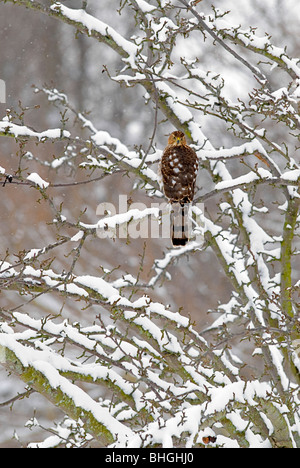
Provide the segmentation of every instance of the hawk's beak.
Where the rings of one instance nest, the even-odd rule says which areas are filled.
[[[181,143],[181,139],[177,138],[176,143],[178,145],[182,144]]]

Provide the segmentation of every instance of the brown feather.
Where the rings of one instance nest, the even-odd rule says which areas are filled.
[[[159,168],[161,176],[164,194],[171,204],[179,204],[183,207],[187,204],[192,202],[194,197],[195,185],[198,169],[198,163],[197,156],[194,150],[187,145],[184,134],[178,131],[174,131],[169,137],[168,144],[163,153]],[[176,224],[174,218],[172,221],[172,236],[174,245],[185,245],[188,240],[186,228],[187,210],[183,209],[182,214],[176,216]]]

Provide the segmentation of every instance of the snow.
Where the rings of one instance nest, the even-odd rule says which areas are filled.
[[[134,285],[136,284],[137,280],[131,274],[127,274],[123,276],[120,278],[114,281],[112,284],[115,288],[120,288],[125,286]]]
[[[14,276],[18,273],[16,271],[12,266],[12,265],[7,262],[3,261],[4,262],[0,262],[0,278],[9,278]]]
[[[220,182],[215,185],[215,189],[217,190],[221,190],[230,188],[234,188],[234,186],[238,186],[251,183],[252,182],[260,179],[258,175],[253,172],[247,173],[249,174],[244,175],[232,180],[227,180]]]
[[[40,140],[52,139],[69,138],[71,134],[68,131],[59,129],[51,129],[40,132],[37,132],[25,126],[14,124],[6,120],[2,120],[0,123],[0,132],[12,135],[17,138],[20,137],[34,137]]]
[[[270,354],[273,362],[276,369],[281,382],[284,390],[287,391],[289,387],[290,383],[290,380],[284,371],[283,362],[284,359],[282,354],[276,345],[270,345],[269,348]],[[269,336],[264,336],[262,337],[266,339]]]
[[[113,435],[117,431],[121,440],[129,438],[132,436],[131,430],[116,420],[110,413],[108,409],[104,408],[98,403],[93,400],[87,393],[64,377],[62,377],[56,368],[52,363],[45,360],[45,353],[41,351],[27,349],[26,355],[24,352],[23,346],[9,337],[2,334],[0,336],[0,345],[13,351],[24,367],[32,366],[37,371],[41,373],[47,380],[50,386],[54,389],[59,389],[69,398],[70,398],[77,407],[91,413],[99,423],[103,424]],[[44,357],[43,359],[37,359],[40,357]],[[51,356],[49,356],[50,360],[51,361]]]
[[[246,400],[244,400],[243,392],[245,383],[242,381],[227,385],[225,388],[221,388],[211,389],[210,393],[211,397],[211,402],[208,403],[207,408],[207,413],[212,414],[216,412],[222,411],[227,404],[232,400],[238,401],[242,403]]]
[[[176,92],[165,82],[157,82],[156,86],[161,95],[166,95],[166,101],[169,106],[182,123],[188,122],[193,120],[193,115],[188,108],[184,106],[178,102],[178,96]]]
[[[132,158],[136,158],[136,152],[132,151],[129,151],[127,147],[116,138],[111,136],[107,131],[97,131],[93,136],[92,138],[94,142],[97,146],[104,146],[102,145],[109,146],[113,146],[116,153],[121,154],[126,157],[130,159]]]
[[[290,181],[298,181],[300,177],[300,169],[294,169],[296,170],[287,171],[281,175],[282,179]]]
[[[251,48],[260,50],[269,54],[283,61],[287,65],[290,70],[294,72],[297,77],[300,77],[300,69],[298,65],[298,59],[290,59],[287,54],[285,49],[281,47],[278,47],[272,44],[270,38],[267,34],[264,36],[257,36],[255,29],[257,28],[247,29],[242,29],[239,24],[234,24],[228,21],[223,18],[219,18],[215,20],[212,16],[207,16],[205,19],[206,23],[211,27],[213,22],[214,29],[215,27],[219,32],[223,29],[230,35],[231,33],[234,38],[236,30],[239,30],[238,36],[239,40],[247,47],[250,46]]]
[[[84,232],[83,231],[79,231],[78,233],[71,238],[71,242],[76,242],[80,241],[83,237],[84,236]]]
[[[267,153],[261,144],[256,138],[250,142],[245,143],[239,146],[233,146],[229,149],[223,149],[216,150],[212,149],[208,150],[207,149],[198,151],[198,155],[203,159],[207,158],[208,159],[217,160],[222,159],[226,159],[238,156],[243,157],[241,156],[249,154],[249,155],[253,154],[257,151],[261,153],[267,158]]]
[[[27,180],[33,183],[38,186],[42,189],[46,189],[49,185],[49,183],[45,181],[36,173],[31,173],[27,178]]]
[[[75,281],[76,283],[93,290],[106,299],[109,299],[109,303],[113,303],[121,299],[121,297],[118,290],[101,278],[94,277],[92,276],[86,275],[84,276],[78,276]],[[126,304],[128,305],[131,303],[129,302]]]
[[[248,421],[245,421],[241,416],[239,411],[233,411],[227,416],[228,418],[239,432],[243,432],[247,427],[248,425]]]
[[[129,170],[135,169],[139,169],[141,173],[151,180],[157,183],[157,174],[153,170],[146,166],[141,167],[141,160],[135,151],[131,151],[123,144],[116,138],[111,136],[108,132],[104,131],[98,131],[90,137],[94,143],[98,146],[100,151],[105,150],[113,159],[113,160],[121,163],[121,167],[128,166]],[[93,166],[97,165],[101,168],[101,164],[107,168],[107,160],[100,162],[96,159],[91,157],[86,158],[91,160]],[[87,163],[82,163],[81,166],[83,167],[89,164]]]
[[[25,256],[23,260],[24,260],[24,262],[31,260],[39,255],[39,254],[43,252],[43,249],[31,249]]]
[[[272,173],[264,168],[258,167],[254,173],[253,171],[241,176],[234,179],[226,179],[222,182],[218,182],[215,186],[215,190],[223,190],[238,187],[242,185],[246,185],[256,181],[261,181],[263,180],[272,182],[272,180],[276,181],[279,178],[274,177]],[[280,178],[284,180],[289,181],[292,183],[297,182],[300,176],[300,170],[291,170],[293,171],[288,171],[280,175]],[[236,193],[241,193],[240,191]]]
[[[170,30],[174,30],[178,29],[178,28],[170,18],[165,17],[161,17],[155,21],[151,22],[151,26],[152,30],[154,33],[154,37],[160,44],[160,42],[164,42],[168,39],[169,33]]]
[[[149,4],[149,3],[144,0],[135,0],[135,2],[138,6],[140,10],[144,13],[149,13],[155,10],[155,6]]]
[[[194,360],[200,353],[184,354],[180,343],[170,330],[164,330],[155,323],[155,318],[161,316],[188,330],[190,326],[189,320],[179,314],[166,310],[163,304],[149,302],[149,298],[144,297],[134,301],[126,300],[128,305],[145,307],[145,314],[125,309],[124,318],[142,329],[147,341],[135,336],[132,344],[122,337],[120,342],[116,343],[115,325],[104,330],[97,323],[84,329],[65,321],[57,323],[50,319],[35,319],[23,313],[14,312],[13,316],[17,323],[30,328],[21,333],[11,329],[9,334],[0,333],[0,361],[6,359],[6,348],[12,350],[25,367],[31,366],[45,377],[53,389],[59,389],[79,408],[90,413],[113,434],[119,434],[113,447],[138,447],[142,444],[140,437],[126,426],[126,417],[134,417],[136,411],[147,408],[149,403],[154,420],[143,428],[142,438],[167,447],[173,447],[173,437],[179,438],[184,433],[190,434],[186,445],[192,444],[197,435],[203,437],[208,434],[208,430],[199,431],[199,427],[204,427],[206,419],[218,420],[218,414],[227,411],[227,418],[240,433],[245,432],[245,437],[251,447],[269,446],[269,441],[254,433],[249,422],[243,419],[238,405],[259,406],[259,398],[270,398],[272,391],[270,384],[265,382],[239,380],[233,383],[222,372],[199,366],[198,372],[194,366]],[[138,375],[139,371],[138,363],[142,364],[143,373],[156,389],[161,400],[161,406],[169,411],[172,407],[168,398],[172,394],[176,398],[183,398],[181,407],[161,424],[159,414],[154,411],[151,402],[158,397],[152,391],[146,396],[129,380],[125,379],[112,367],[100,363],[73,361],[64,355],[58,354],[48,347],[59,337],[66,339],[69,344],[75,343],[84,349],[103,356],[104,360],[109,357],[109,362],[123,362],[124,367],[134,375]],[[136,409],[127,410],[125,406],[119,417],[114,417],[110,410],[95,400],[83,390],[61,374],[71,372],[91,377],[95,383],[108,380],[135,401]],[[153,366],[156,358],[160,359],[160,352],[176,356],[176,361],[191,377],[179,386],[174,382],[163,379]],[[97,292],[110,303],[119,298],[124,304],[124,300],[116,288],[103,279],[90,276],[84,276],[74,279],[75,283]],[[44,335],[49,334],[50,339],[36,342],[35,348],[22,344],[27,341],[36,339],[41,329]],[[227,446],[239,446],[237,441],[217,435],[217,444]],[[214,354],[235,374],[236,370],[220,351]],[[42,273],[28,266],[27,272],[36,277]],[[273,426],[268,418],[264,416],[264,421],[272,434]],[[198,397],[200,391],[206,396],[202,404]],[[48,275],[55,278],[55,274],[48,269]],[[57,443],[57,439],[52,441],[48,440],[47,444]],[[109,354],[105,352],[110,348],[115,351]],[[288,408],[281,408],[281,412],[286,412]],[[127,362],[130,355],[134,360]],[[150,336],[155,347],[151,346]],[[188,398],[195,403],[190,404]]]
[[[151,304],[149,306],[150,300],[147,296],[143,296],[138,299],[134,301],[131,301],[125,297],[120,295],[119,290],[114,287],[108,282],[101,278],[85,275],[87,276],[79,276],[74,279],[74,282],[88,289],[92,289],[94,291],[110,304],[116,304],[119,306],[127,307],[131,307],[135,309],[138,309],[146,307],[148,310],[148,305],[151,311]]]

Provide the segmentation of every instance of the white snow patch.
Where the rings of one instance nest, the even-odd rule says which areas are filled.
[[[32,173],[27,177],[27,181],[28,180],[38,186],[42,189],[46,189],[49,185],[49,183],[45,181],[36,173]]]

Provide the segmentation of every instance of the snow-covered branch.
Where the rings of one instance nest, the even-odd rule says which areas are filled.
[[[94,38],[100,42],[103,42],[117,52],[124,60],[129,62],[132,67],[134,64],[135,56],[138,52],[137,46],[132,42],[125,39],[116,31],[110,26],[93,16],[88,14],[82,9],[71,9],[59,2],[55,2],[49,7],[37,1],[19,0],[1,0],[1,3],[5,2],[12,3],[16,5],[20,5],[56,18],[68,24],[73,26],[78,30],[90,37]]]
[[[293,186],[298,187],[300,179],[299,180],[300,174],[299,169],[287,172],[280,177],[273,177],[272,174],[264,169],[259,169],[255,172],[252,172],[234,179],[217,183],[214,190],[196,198],[195,202],[199,201],[203,202],[215,196],[225,193],[230,192],[236,189],[248,189],[254,186],[268,184],[273,185],[278,187]]]
[[[18,139],[18,138],[23,139],[29,138],[35,139],[40,142],[48,140],[57,140],[68,139],[71,135],[69,131],[60,129],[50,129],[40,132],[38,132],[24,125],[20,125],[12,123],[7,120],[2,120],[0,123],[0,135],[12,137]]]

